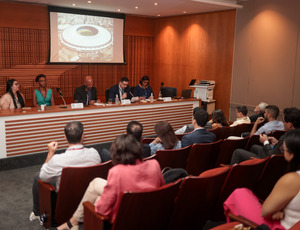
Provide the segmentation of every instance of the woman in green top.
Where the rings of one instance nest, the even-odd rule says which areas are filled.
[[[38,87],[33,92],[33,106],[37,107],[36,106],[45,104],[48,106],[55,105],[54,98],[52,91],[52,89],[46,87],[46,76],[42,74],[39,74],[36,78],[36,83],[38,83]]]

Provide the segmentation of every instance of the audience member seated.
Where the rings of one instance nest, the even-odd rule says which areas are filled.
[[[191,124],[187,125],[185,125],[181,128],[175,131],[175,134],[180,134],[192,132],[194,129],[192,122]],[[210,122],[207,122],[205,126],[205,129],[212,129],[212,126]],[[195,113],[196,112],[198,111],[203,108],[199,107],[196,107],[194,108],[193,109],[193,117]]]
[[[92,105],[96,103],[97,102],[101,102],[97,100],[97,90],[94,86],[93,88],[93,78],[90,76],[86,76],[84,81],[84,85],[81,86],[75,89],[74,97],[74,101],[79,103],[83,103],[85,105]]]
[[[192,123],[193,123],[194,131],[183,136],[182,139],[182,147],[184,147],[197,143],[210,143],[216,141],[216,135],[212,133],[206,130],[205,131],[205,126],[208,121],[208,114],[204,109],[200,108],[199,111],[195,112]]]
[[[176,136],[172,127],[168,122],[164,121],[159,121],[155,126],[155,132],[157,135],[157,136],[154,141],[153,141],[149,144],[151,151],[151,155],[154,155],[157,150],[172,149],[177,149],[181,148],[181,143]]]
[[[148,99],[151,95],[151,93],[153,97],[154,95],[154,94],[150,85],[149,84],[150,80],[148,76],[143,76],[140,81],[138,85],[134,88],[134,92],[133,93],[135,97],[139,97],[141,99]]]
[[[24,95],[19,92],[19,87],[20,89],[19,83],[14,79],[9,79],[7,82],[6,88],[6,92],[0,99],[0,108],[3,109],[12,109],[25,107],[25,99]]]
[[[40,179],[44,182],[49,183],[56,187],[56,191],[58,191],[59,187],[61,172],[64,167],[80,167],[96,165],[101,163],[101,159],[99,153],[93,148],[84,148],[82,144],[83,144],[83,126],[81,122],[77,121],[72,121],[66,125],[64,130],[66,139],[68,143],[68,147],[64,153],[60,154],[54,154],[58,147],[58,143],[54,141],[48,144],[48,154],[44,164],[43,164],[39,173],[35,175],[32,188],[33,198],[33,211],[30,215],[29,219],[31,221],[39,218],[39,197],[38,180]]]
[[[278,130],[284,130],[283,122],[282,121],[278,121],[277,118],[279,115],[279,109],[277,106],[273,105],[268,105],[265,110],[264,117],[259,117],[254,124],[252,129],[250,133],[250,136],[255,135],[259,135],[263,133],[267,134],[273,131]],[[258,125],[262,123],[262,122],[266,122],[263,126],[258,129]]]
[[[275,185],[272,191],[261,206],[261,204],[258,199],[249,189],[243,188],[236,189],[228,198],[224,203],[224,207],[225,211],[230,210],[233,214],[242,216],[258,224],[258,225],[265,224],[271,229],[289,229],[300,220],[300,130],[296,129],[286,132],[283,146],[285,159],[289,162],[289,172],[282,176]]]
[[[250,151],[249,151],[242,149],[236,149],[233,153],[231,160],[231,165],[250,159],[252,157],[257,158],[261,158],[261,159],[274,154],[282,154],[282,147],[285,136],[286,135],[282,135],[277,141],[277,139],[273,137],[269,137],[265,134],[260,134],[260,141],[263,145],[264,146],[257,145],[253,145],[250,149]],[[283,121],[284,129],[287,131],[294,129],[300,129],[300,110],[294,107],[292,108],[288,108],[284,109],[283,114]]]
[[[258,119],[256,118],[263,117],[264,117],[265,108],[269,105],[264,102],[262,102],[260,103],[255,107],[254,111],[256,114],[249,117],[251,121],[252,122],[254,122]]]
[[[113,86],[109,89],[109,99],[113,100],[112,101],[112,102],[116,102],[115,101],[116,96],[118,96],[119,100],[127,99],[131,99],[133,95],[132,94],[130,91],[129,83],[129,79],[126,77],[122,77],[120,80],[120,82]]]
[[[136,138],[138,142],[141,142],[142,134],[143,132],[143,128],[142,124],[137,121],[130,121],[127,126],[126,132],[127,134],[131,134]],[[150,156],[151,154],[151,150],[149,144],[142,144],[142,157],[145,158]]]
[[[36,77],[35,81],[37,84],[37,90],[36,88],[33,92],[33,106],[35,107],[38,105],[44,105],[48,106],[55,105],[53,93],[51,88],[47,88],[46,77],[44,74],[40,74]]]
[[[219,110],[214,110],[212,113],[212,117],[210,121],[209,122],[211,125],[213,130],[214,129],[219,128],[225,126],[229,126],[228,121],[226,119],[224,114],[221,109],[217,109]]]
[[[236,109],[236,119],[237,117],[236,121],[235,121],[229,126],[232,127],[236,126],[240,124],[246,124],[244,123],[248,124],[251,123],[251,122],[248,116],[247,117],[248,110],[246,106],[237,106]]]
[[[142,191],[154,189],[164,185],[164,181],[159,164],[156,160],[143,161],[141,154],[141,145],[132,134],[125,134],[124,135],[118,136],[112,144],[110,150],[112,162],[115,166],[109,170],[107,181],[101,178],[96,178],[91,182],[84,195],[81,202],[78,207],[73,216],[68,222],[61,225],[56,229],[70,229],[80,223],[78,222],[83,222],[83,202],[88,201],[95,204],[95,211],[103,215],[110,217],[110,221],[114,223],[116,215],[118,203],[122,192],[127,191],[141,192]]]

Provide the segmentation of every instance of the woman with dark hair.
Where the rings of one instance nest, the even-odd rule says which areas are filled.
[[[151,155],[154,155],[157,150],[172,149],[177,149],[181,148],[181,143],[176,136],[172,127],[168,122],[164,121],[159,121],[155,126],[155,132],[157,135],[157,136],[154,141],[153,141],[149,144],[151,151]]]
[[[289,229],[300,220],[300,129],[295,129],[287,132],[285,135],[283,147],[285,160],[289,162],[289,172],[284,175],[278,180],[273,189],[262,205],[259,202],[258,198],[249,190],[244,188],[235,190],[224,203],[224,208],[227,210],[231,210],[235,214],[243,216],[260,225],[263,224],[267,225],[271,229]]]
[[[212,129],[214,129],[225,126],[229,126],[228,122],[225,117],[224,112],[223,114],[222,110],[218,109],[219,110],[214,110],[212,113],[212,117],[210,121],[209,121],[212,125]]]
[[[125,134],[124,135],[118,136],[112,144],[110,150],[112,161],[114,167],[109,170],[107,180],[100,178],[95,178],[89,185],[77,209],[70,220],[57,228],[58,229],[70,229],[80,223],[78,222],[83,222],[83,202],[88,201],[94,203],[96,212],[110,217],[110,221],[114,223],[117,211],[117,205],[120,199],[121,193],[124,191],[130,191],[139,192],[147,190],[155,189],[165,184],[159,164],[156,160],[151,160],[143,161],[141,154],[141,145],[132,134]]]
[[[6,94],[3,95],[0,100],[0,108],[3,109],[9,109],[20,108],[25,107],[25,99],[24,95],[19,92],[19,83],[14,79],[10,79],[7,81],[6,90]]]
[[[134,88],[134,92],[133,93],[135,97],[141,97],[146,99],[150,97],[152,93],[152,96],[154,96],[151,86],[149,84],[150,80],[148,76],[143,76],[140,81],[138,85]]]
[[[51,88],[47,88],[46,80],[46,76],[43,74],[39,74],[36,78],[35,80],[37,84],[37,90],[36,88],[33,92],[33,106],[42,105],[46,104],[48,106],[55,105],[53,93]]]

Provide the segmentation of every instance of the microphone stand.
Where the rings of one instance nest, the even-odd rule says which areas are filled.
[[[65,101],[62,95],[60,93],[60,96],[62,99],[64,103],[64,106],[60,106],[59,108],[67,108],[66,102]]]

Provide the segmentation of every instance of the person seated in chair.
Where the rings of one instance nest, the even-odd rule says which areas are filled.
[[[182,147],[184,147],[197,143],[209,143],[213,142],[217,139],[216,138],[215,134],[212,133],[206,130],[205,131],[205,126],[208,120],[208,114],[204,109],[200,108],[199,111],[195,112],[194,116],[193,117],[193,124],[194,130],[190,133],[187,134],[182,137]]]
[[[131,99],[133,95],[132,94],[130,91],[129,83],[129,79],[126,77],[122,77],[118,83],[110,88],[109,91],[109,99],[113,100],[112,101],[112,102],[116,102],[115,101],[116,96],[120,99],[118,100]]]
[[[258,119],[256,118],[263,117],[264,117],[265,108],[269,105],[268,104],[264,102],[260,102],[255,108],[254,111],[256,114],[249,117],[251,121],[252,122],[254,122]]]
[[[150,85],[149,84],[150,80],[148,76],[143,76],[140,81],[138,85],[134,88],[134,92],[133,93],[135,97],[143,98],[144,99],[148,99],[151,95],[151,93],[153,97],[154,96],[153,91]]]
[[[154,141],[153,141],[149,144],[151,151],[151,155],[154,155],[157,150],[172,149],[177,149],[181,148],[181,143],[176,136],[172,127],[168,122],[164,121],[159,121],[155,126],[155,132],[157,135],[157,136]]]
[[[80,167],[96,165],[101,163],[101,159],[99,153],[93,148],[86,148],[82,146],[84,137],[83,130],[83,126],[81,122],[77,121],[72,121],[66,125],[64,130],[66,139],[68,143],[68,147],[64,153],[59,154],[55,154],[58,147],[58,142],[53,141],[48,144],[48,154],[44,164],[43,164],[39,173],[35,175],[33,184],[32,188],[33,202],[33,210],[30,215],[29,219],[31,221],[39,218],[40,213],[39,206],[39,193],[38,180],[40,179],[44,182],[49,183],[56,187],[56,191],[58,191],[59,187],[61,173],[64,167]]]
[[[226,119],[224,114],[221,109],[218,109],[213,111],[211,116],[212,116],[211,120],[209,122],[211,125],[212,129],[220,128],[225,126],[229,126],[228,121]]]
[[[74,101],[79,103],[83,103],[85,105],[92,105],[96,103],[96,102],[100,102],[100,100],[97,100],[97,90],[94,86],[93,88],[93,78],[90,76],[86,76],[84,81],[84,85],[75,89],[74,97]]]
[[[110,151],[112,162],[114,166],[109,170],[107,180],[100,178],[95,178],[89,185],[77,209],[69,221],[61,225],[56,229],[70,229],[74,226],[76,226],[81,222],[83,222],[83,202],[89,201],[95,205],[95,211],[105,216],[109,216],[112,224],[115,220],[117,212],[118,202],[120,201],[121,193],[125,191],[129,191],[140,192],[158,188],[165,184],[159,164],[156,160],[151,160],[143,161],[141,154],[141,145],[133,135],[129,134],[124,134],[117,137],[111,145]]]
[[[248,116],[247,117],[248,110],[246,106],[237,106],[236,109],[236,121],[235,121],[229,126],[232,127],[236,126],[240,124],[246,124],[244,123],[248,124],[251,123],[251,122]]]
[[[273,137],[269,137],[265,134],[260,134],[260,136],[259,140],[263,145],[264,146],[259,145],[255,145],[251,146],[250,151],[249,151],[242,149],[238,149],[234,150],[231,160],[231,165],[250,159],[251,157],[258,158],[264,158],[268,156],[270,156],[274,154],[282,154],[282,147],[285,136],[286,135],[282,135],[277,141],[277,139]],[[294,129],[300,129],[300,110],[294,107],[290,108],[288,108],[284,109],[283,114],[283,120],[284,130],[287,131]]]

